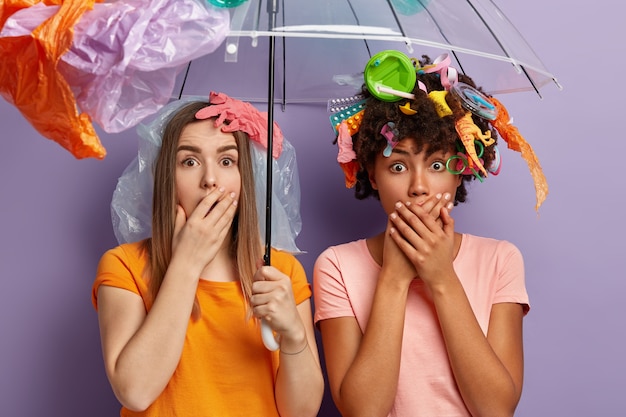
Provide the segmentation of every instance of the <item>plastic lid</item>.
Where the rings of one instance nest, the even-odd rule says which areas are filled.
[[[226,8],[232,8],[237,7],[246,2],[248,0],[207,0],[208,3],[217,7]]]
[[[497,115],[497,111],[495,107],[488,99],[485,95],[476,89],[469,85],[461,82],[457,82],[451,87],[451,91],[457,95],[461,101],[462,106],[474,114],[488,120],[495,120]]]
[[[396,94],[380,91],[378,87],[382,87],[394,90],[408,94],[412,92],[416,82],[416,72],[412,61],[405,55],[399,51],[391,50],[387,50],[375,54],[368,62],[365,67],[364,76],[365,82],[370,93],[380,100],[390,102],[400,101],[403,97]]]

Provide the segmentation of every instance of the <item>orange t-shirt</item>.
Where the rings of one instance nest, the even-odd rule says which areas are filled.
[[[255,320],[246,321],[243,295],[239,282],[216,282],[200,280],[196,294],[199,302],[202,314],[199,320],[190,319],[179,364],[166,388],[145,412],[134,412],[122,407],[121,416],[188,416],[192,417],[225,416],[278,416],[274,395],[274,381],[279,359],[278,353],[268,351],[263,345],[259,327]],[[97,292],[100,285],[107,285],[128,290],[141,296],[148,311],[149,301],[147,282],[141,277],[148,258],[142,251],[140,242],[120,245],[106,252],[101,258],[92,291],[92,302],[97,310]],[[291,278],[294,295],[297,305],[311,297],[311,290],[302,266],[292,254],[272,250],[272,265]]]

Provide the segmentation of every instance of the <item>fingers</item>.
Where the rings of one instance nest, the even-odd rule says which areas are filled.
[[[454,233],[454,223],[446,207],[440,208],[441,216],[436,219],[431,215],[432,211],[428,212],[422,206],[416,205],[408,205],[398,202],[396,205],[396,211],[390,214],[389,219],[393,226],[394,233],[390,234],[396,244],[405,255],[415,263],[415,253],[427,251],[436,245],[436,242]],[[436,203],[433,207],[437,207],[440,203]]]
[[[174,236],[178,236],[179,233],[186,222],[187,217],[186,216],[185,212],[181,205],[177,205],[176,208],[175,218],[174,229]]]
[[[190,265],[199,264],[204,267],[210,263],[218,252],[227,236],[235,216],[238,202],[234,193],[225,193],[223,188],[211,190],[201,201],[187,217],[182,208],[177,208],[175,222],[175,238],[172,242],[172,249],[180,256],[184,256]]]
[[[276,268],[272,266],[268,265],[263,265],[262,260],[257,263],[258,269],[254,276],[254,281],[279,281],[285,279],[286,275]]]
[[[443,229],[446,234],[453,234],[454,232],[454,220],[450,214],[448,209],[445,207],[442,211],[441,217],[443,224]]]
[[[437,216],[440,216],[441,210],[442,208],[446,208],[449,212],[454,206],[452,199],[452,195],[449,193],[444,193],[443,195],[439,194],[436,195],[438,202],[431,211],[431,215],[434,215],[436,213]]]
[[[395,212],[390,215],[390,219],[395,229],[400,232],[404,238],[411,242],[415,242],[415,239],[422,237],[428,232],[433,232],[441,229],[443,224],[439,217],[435,218],[431,215],[432,211],[425,210],[422,206],[416,205],[408,205],[397,202],[395,208]],[[435,207],[439,205],[437,203]]]
[[[250,301],[251,306],[260,314],[258,317],[263,317],[276,309],[281,304],[285,303],[290,305],[295,303],[291,286],[291,279],[277,269],[271,266],[261,266],[254,275],[254,281],[252,285],[252,295]]]
[[[215,208],[217,203],[224,200],[226,196],[225,194],[225,190],[222,186],[211,190],[199,203],[189,216],[190,219],[195,218],[204,218]]]
[[[208,195],[204,197],[190,215],[187,222],[193,224],[204,224],[208,227],[210,227],[215,231],[221,232],[229,228],[236,213],[237,201],[235,193],[225,193],[223,188],[211,191]]]
[[[450,211],[454,207],[454,203],[451,201],[452,197],[450,193],[444,193],[443,195],[440,193],[436,195],[431,197],[422,204],[421,205],[422,209],[427,212],[435,219],[439,219],[442,208],[446,208]],[[406,206],[409,207],[415,206],[410,203],[410,202],[406,202]]]
[[[251,299],[251,305],[266,304],[270,298],[283,295],[291,289],[291,281],[287,276],[274,267],[270,266],[260,266],[254,275],[252,287],[253,300]]]

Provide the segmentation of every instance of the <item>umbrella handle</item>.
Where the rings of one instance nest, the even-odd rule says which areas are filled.
[[[270,326],[265,320],[261,320],[261,333],[264,345],[267,349],[271,351],[275,351],[279,349],[279,345]]]

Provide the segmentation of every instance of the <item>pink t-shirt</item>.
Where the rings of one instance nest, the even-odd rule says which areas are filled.
[[[422,281],[417,279],[412,282],[407,301],[398,388],[393,408],[389,416],[412,417],[424,416],[451,417],[470,416],[458,391],[449,363],[442,335],[433,305]],[[454,261],[454,268],[463,286],[475,315],[484,333],[487,332],[492,304],[507,302],[523,304],[525,313],[529,308],[528,296],[525,287],[523,257],[512,243],[464,234],[458,254]],[[315,307],[315,322],[336,317],[355,317],[362,331],[366,328],[380,267],[371,256],[364,239],[328,248],[320,255],[315,263],[313,280]]]

